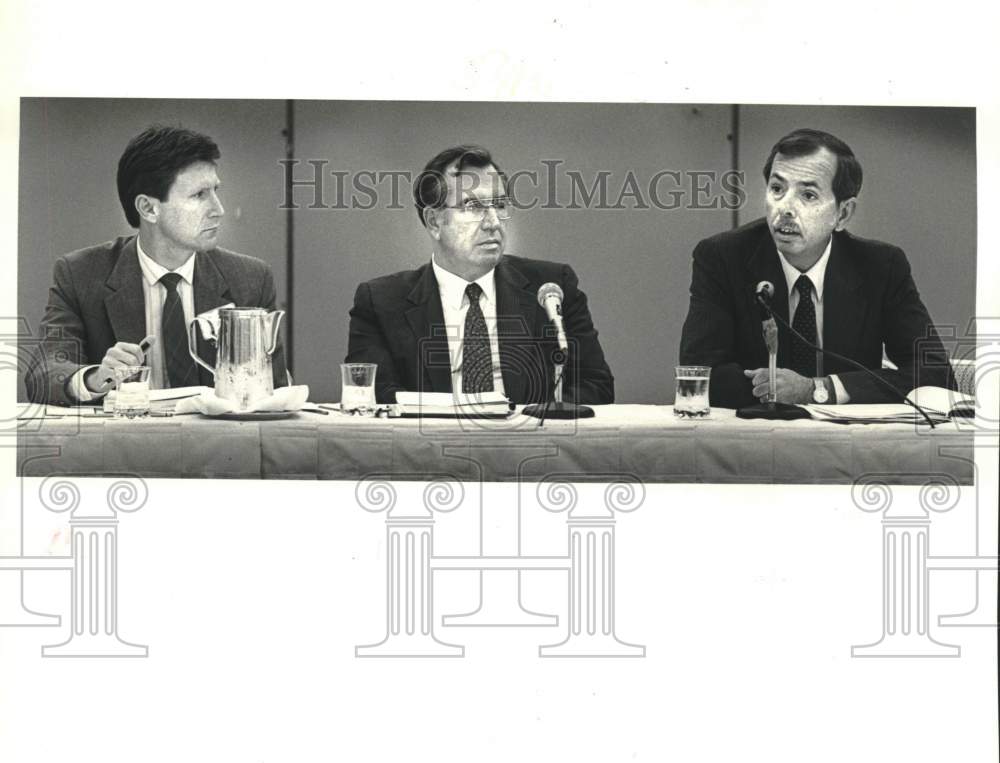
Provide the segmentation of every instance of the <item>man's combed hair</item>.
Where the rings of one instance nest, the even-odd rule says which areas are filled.
[[[416,210],[421,223],[425,225],[424,208],[441,208],[446,205],[448,188],[445,174],[447,169],[454,164],[456,172],[461,172],[467,168],[481,169],[492,166],[496,170],[506,187],[507,181],[506,175],[497,165],[487,149],[476,145],[461,145],[445,149],[430,160],[414,182],[413,192]]]
[[[153,125],[132,139],[125,149],[118,163],[117,176],[117,185],[120,202],[128,222],[134,229],[139,227],[139,215],[135,205],[135,198],[142,194],[164,201],[179,172],[196,162],[216,162],[220,157],[219,148],[210,137],[184,128],[159,125]]]
[[[810,155],[822,148],[826,148],[838,158],[832,189],[837,202],[856,197],[861,189],[863,176],[862,167],[848,145],[836,137],[823,131],[807,128],[799,128],[781,138],[773,147],[764,167],[763,173],[765,181],[769,180],[774,159],[777,154],[787,157],[800,157]]]

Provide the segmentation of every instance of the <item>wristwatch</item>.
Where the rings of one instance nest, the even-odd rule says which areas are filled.
[[[828,402],[830,396],[828,392],[824,377],[813,378],[814,384],[813,396],[813,401],[818,404],[823,404]]]

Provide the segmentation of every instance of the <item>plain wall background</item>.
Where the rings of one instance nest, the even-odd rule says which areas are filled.
[[[429,258],[429,241],[410,204],[408,184],[399,187],[400,209],[389,209],[391,180],[364,179],[381,192],[374,209],[308,209],[315,193],[303,186],[294,191],[294,284],[285,281],[286,215],[284,211],[285,101],[22,99],[20,147],[18,303],[34,330],[42,318],[54,260],[60,254],[129,233],[113,185],[117,160],[129,138],[154,121],[177,123],[211,134],[221,146],[222,199],[227,209],[221,245],[266,259],[274,268],[279,305],[292,305],[294,371],[297,382],[310,384],[313,400],[339,400],[338,365],[346,354],[348,313],[357,283],[378,275],[418,266]],[[716,105],[296,101],[294,105],[296,180],[312,179],[310,160],[325,161],[323,202],[329,207],[340,202],[331,170],[416,173],[439,149],[464,141],[487,145],[506,172],[537,171],[541,186],[547,178],[543,160],[562,162],[555,172],[558,201],[571,200],[567,169],[580,172],[589,188],[599,171],[607,171],[610,202],[616,199],[631,170],[645,196],[651,176],[660,170],[722,172],[732,168],[732,106]],[[747,202],[738,219],[746,223],[762,212],[760,171],[772,142],[795,126],[814,126],[836,133],[852,146],[866,170],[859,212],[850,228],[857,234],[896,243],[906,250],[922,295],[937,323],[964,326],[975,312],[975,110],[844,107],[741,106],[738,121],[739,169],[746,171]],[[516,211],[510,226],[508,253],[571,263],[579,276],[616,381],[619,402],[670,402],[682,322],[687,310],[691,251],[699,239],[732,226],[733,214],[728,209],[637,209],[627,197],[623,209],[528,209]],[[534,195],[527,179],[517,183],[518,201],[545,200],[544,184]],[[663,202],[677,186],[668,178],[659,185]],[[693,201],[687,175],[682,180],[687,206]],[[354,193],[360,205],[371,203],[367,193]]]

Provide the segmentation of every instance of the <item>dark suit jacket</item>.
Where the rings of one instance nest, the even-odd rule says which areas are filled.
[[[563,310],[565,328],[571,349],[564,373],[563,399],[568,402],[603,404],[614,402],[613,376],[607,364],[590,315],[585,294],[579,290],[576,275],[568,265],[504,255],[495,269],[498,339],[505,394],[515,403],[542,402],[550,393],[552,378],[552,357],[557,345],[545,313],[537,301],[537,289],[546,282],[558,283],[564,291]],[[430,262],[417,269],[377,278],[359,285],[350,314],[349,348],[346,362],[376,362],[376,398],[381,403],[395,402],[396,391],[452,392],[450,362],[438,285]]]
[[[141,271],[133,235],[58,257],[54,270],[54,279],[42,324],[42,340],[25,378],[28,396],[32,401],[65,404],[73,403],[65,392],[68,381],[82,366],[99,364],[108,349],[119,341],[139,343],[147,333]],[[228,303],[274,310],[275,291],[271,269],[263,261],[245,255],[216,249],[197,253],[193,278],[195,314]],[[279,344],[272,358],[275,387],[287,383],[283,350]],[[198,347],[199,356],[214,366],[215,352],[208,342],[201,340]],[[208,371],[198,366],[200,384],[214,386],[214,379]]]
[[[835,232],[825,277],[823,300],[823,347],[852,359],[877,373],[904,394],[921,385],[955,387],[948,359],[939,338],[927,334],[933,323],[920,298],[902,249],[883,243],[856,237],[846,232]],[[775,246],[764,219],[701,241],[694,250],[690,305],[681,340],[680,361],[682,365],[711,365],[710,404],[733,408],[755,404],[751,384],[741,371],[767,366],[767,351],[762,337],[761,320],[754,299],[756,283],[765,280],[775,284],[774,311],[788,322],[788,289]],[[864,373],[829,356],[824,356],[824,375],[838,374],[853,403],[899,402],[898,398]],[[778,367],[789,367],[790,334],[779,325]],[[888,356],[900,371],[881,370],[883,343]]]

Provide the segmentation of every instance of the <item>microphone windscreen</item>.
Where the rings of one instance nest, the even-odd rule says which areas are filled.
[[[561,303],[564,295],[562,289],[558,284],[550,282],[542,285],[537,292],[537,299],[539,304],[543,307],[545,307],[545,301],[550,297],[555,296]]]
[[[768,281],[762,281],[757,284],[756,290],[756,294],[763,297],[768,300],[773,298],[775,292],[773,284]]]

